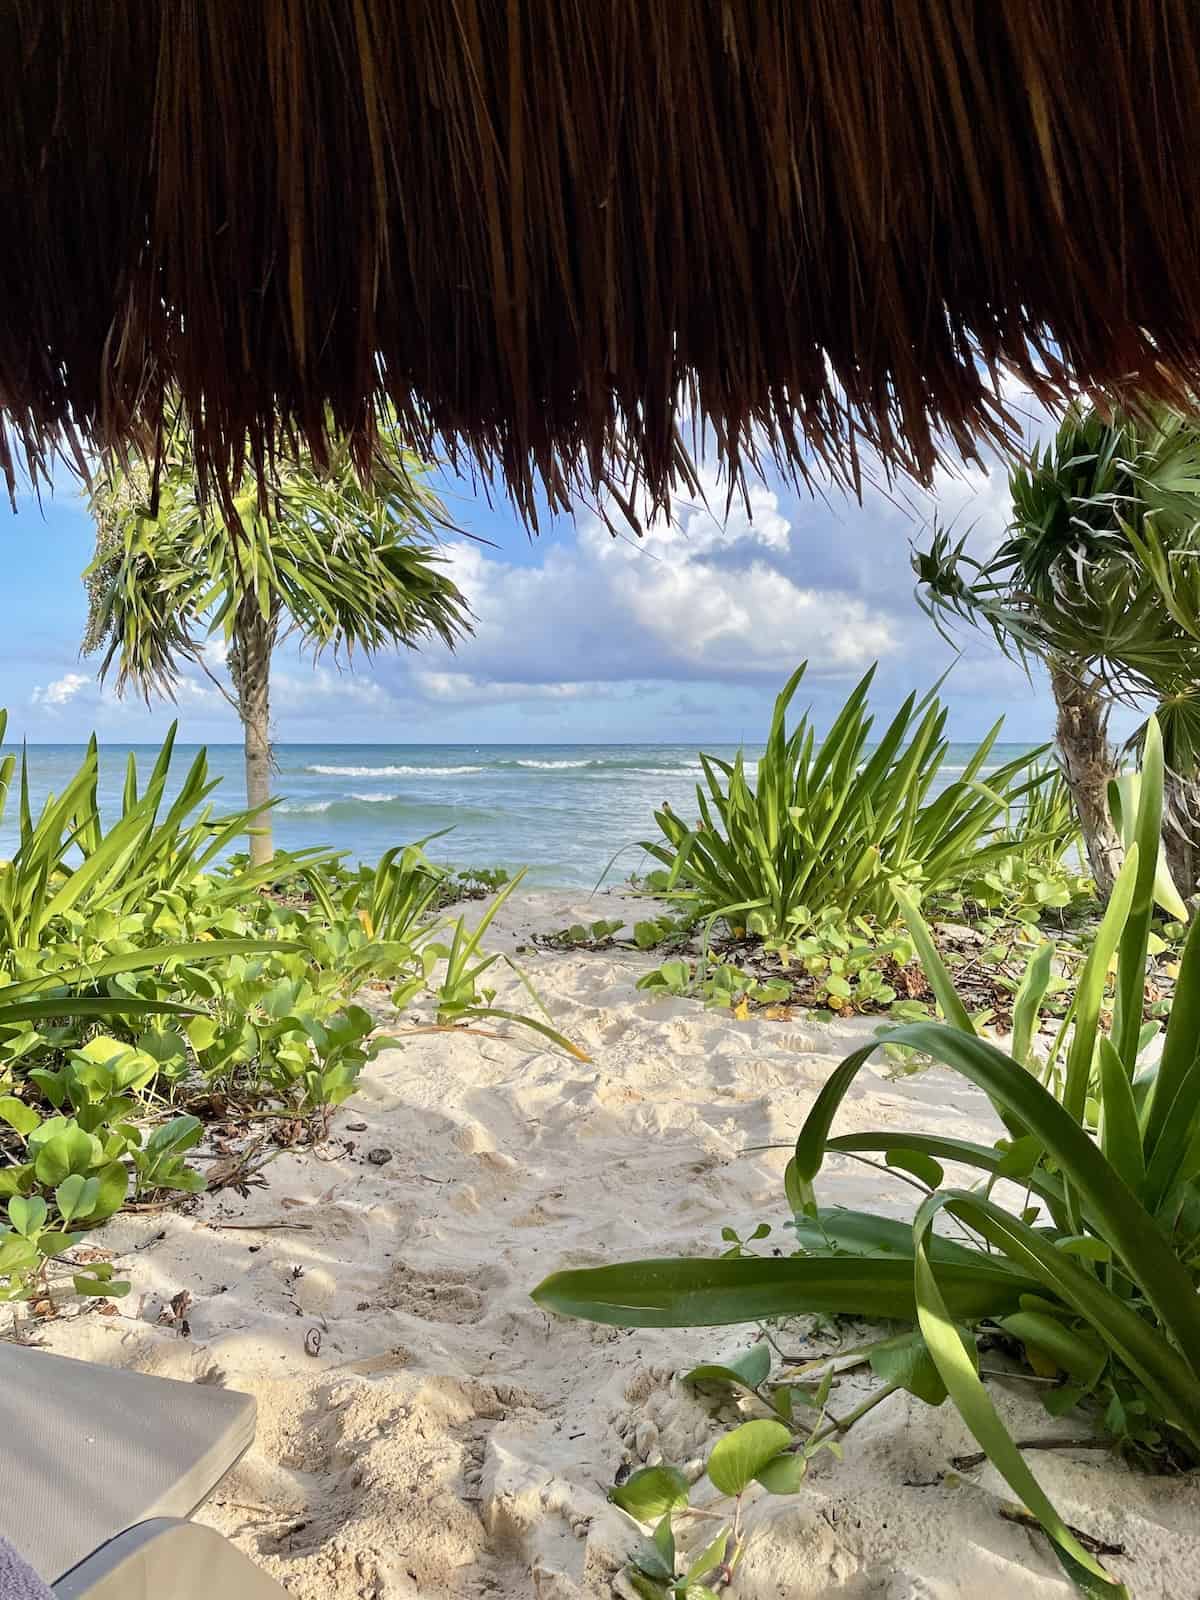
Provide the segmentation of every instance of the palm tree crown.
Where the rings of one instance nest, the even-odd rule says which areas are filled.
[[[1195,786],[1200,774],[1200,424],[1192,417],[1156,406],[1128,414],[1078,406],[1068,409],[1054,438],[1009,471],[1012,513],[1006,537],[993,553],[979,560],[936,525],[929,550],[914,555],[919,599],[940,626],[953,617],[990,628],[1007,653],[1046,662],[1059,711],[1059,743],[1098,883],[1108,889],[1118,846],[1104,797],[1117,763],[1107,741],[1108,708],[1116,701],[1157,713],[1168,767],[1168,847],[1185,893],[1198,883]]]
[[[144,467],[111,465],[89,498],[98,533],[95,558],[85,575],[90,605],[83,652],[104,651],[101,676],[116,664],[119,686],[131,685],[144,695],[173,693],[183,660],[201,660],[204,643],[219,632],[232,644],[238,610],[248,602],[279,628],[279,639],[294,633],[314,649],[375,651],[393,645],[415,646],[435,637],[451,647],[470,627],[470,613],[458,588],[444,572],[432,542],[449,526],[439,499],[420,479],[415,463],[400,453],[379,456],[367,481],[358,478],[344,447],[322,471],[307,457],[281,468],[265,515],[253,487],[236,497],[237,524],[198,499],[189,451],[181,447],[170,455],[160,476],[158,515],[150,515],[150,476]]]
[[[269,673],[271,652],[281,639],[294,635],[315,651],[375,652],[386,647],[439,641],[451,647],[472,628],[469,609],[434,546],[438,535],[450,526],[441,503],[404,452],[383,446],[366,474],[360,474],[344,445],[321,467],[306,455],[289,462],[282,453],[266,507],[254,487],[246,490],[224,511],[198,497],[195,468],[186,438],[178,433],[159,474],[157,509],[152,509],[150,476],[144,466],[111,463],[90,497],[97,531],[96,556],[84,576],[90,602],[83,652],[102,652],[101,677],[116,667],[118,688],[173,697],[186,660],[201,666],[238,712],[245,732],[248,799],[253,807],[267,803],[270,788]],[[233,694],[212,674],[204,647],[216,635],[224,638]],[[255,859],[270,859],[270,828],[262,821],[250,842]]]

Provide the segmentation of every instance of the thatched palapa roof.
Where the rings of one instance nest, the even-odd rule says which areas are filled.
[[[199,460],[229,483],[246,448],[261,459],[279,416],[317,448],[330,421],[368,447],[375,408],[389,401],[410,444],[495,464],[526,512],[541,480],[553,505],[596,481],[623,442],[646,492],[661,500],[681,471],[676,419],[704,418],[730,466],[758,447],[796,463],[806,447],[854,474],[859,443],[926,477],[945,438],[960,452],[1003,425],[988,368],[1002,362],[1051,393],[1077,382],[1172,392],[1200,381],[1200,4],[1195,0],[380,0],[0,0],[0,168],[5,198],[0,256],[0,400],[8,425],[0,461],[10,473],[14,446],[37,457],[70,426],[86,447],[122,446],[156,423],[165,388],[176,385],[194,421]]]

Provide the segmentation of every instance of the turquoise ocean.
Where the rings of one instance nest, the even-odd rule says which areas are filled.
[[[529,866],[531,882],[550,887],[593,886],[614,854],[621,851],[606,881],[612,883],[653,865],[636,845],[656,832],[652,812],[665,801],[685,820],[696,816],[695,787],[702,775],[696,748],[677,744],[595,745],[347,745],[278,745],[274,833],[278,847],[328,846],[345,852],[348,860],[374,861],[385,849],[449,829],[428,847],[432,857],[455,866]],[[49,793],[58,792],[76,771],[85,749],[79,745],[32,744],[28,749],[31,793],[35,806]],[[101,746],[101,812],[109,821],[119,817],[126,760],[131,748],[143,774],[148,774],[157,751],[155,746]],[[236,811],[244,802],[241,746],[208,745],[210,770],[223,780],[212,798],[218,812]],[[952,745],[939,775],[941,787],[953,781],[974,750],[974,745]],[[10,856],[15,843],[16,794],[9,796],[0,830],[0,856]],[[199,747],[180,744],[175,749],[171,775],[179,781]],[[1023,745],[997,745],[989,765],[999,765],[1023,751]],[[746,745],[744,752],[751,780],[761,747]],[[707,745],[708,752],[733,760],[737,746]]]

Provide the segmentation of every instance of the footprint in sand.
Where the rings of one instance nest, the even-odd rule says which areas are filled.
[[[448,1268],[424,1271],[397,1263],[381,1288],[376,1303],[379,1307],[398,1310],[429,1321],[459,1325],[479,1322],[484,1315],[487,1301],[482,1289],[496,1282],[496,1274],[473,1274],[470,1281],[465,1273]]]

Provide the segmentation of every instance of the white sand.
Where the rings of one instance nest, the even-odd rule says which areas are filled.
[[[193,1213],[119,1219],[97,1242],[125,1252],[135,1288],[116,1315],[65,1315],[36,1329],[48,1348],[104,1362],[249,1389],[259,1400],[258,1442],[202,1513],[305,1600],[423,1597],[563,1600],[608,1595],[630,1524],[603,1498],[619,1465],[667,1457],[695,1462],[722,1426],[672,1378],[683,1367],[746,1347],[752,1329],[627,1332],[549,1318],[528,1301],[528,1290],[551,1269],[636,1256],[717,1251],[721,1226],[782,1221],[783,1150],[745,1156],[744,1147],[792,1139],[828,1070],[872,1025],[732,1019],[685,1000],[648,1000],[633,984],[654,958],[622,953],[522,956],[559,1026],[593,1054],[586,1066],[515,1030],[502,1040],[433,1034],[411,1039],[373,1063],[321,1152],[283,1153],[267,1168],[268,1187],[202,1199]],[[749,1548],[731,1593],[744,1600],[854,1595],[903,1600],[1071,1594],[1042,1537],[1000,1518],[1003,1485],[987,1467],[939,1482],[952,1456],[975,1448],[948,1404],[936,1411],[897,1394],[854,1429],[841,1464],[824,1457],[798,1496],[753,1503]],[[1135,1476],[1096,1451],[1030,1456],[1069,1521],[1128,1550],[1108,1564],[1141,1598],[1200,1594],[1200,1485]],[[844,1106],[839,1129],[898,1124],[992,1139],[997,1131],[987,1103],[947,1072],[891,1083],[882,1062]],[[527,893],[500,913],[493,942],[509,949],[531,931],[646,909],[619,898]],[[820,1188],[825,1202],[886,1204],[906,1216],[906,1191],[858,1165],[831,1163]],[[1054,1423],[1015,1381],[993,1386],[1010,1423],[1022,1434],[1075,1436],[1079,1423]],[[156,1321],[161,1305],[183,1289],[193,1295],[188,1341]],[[501,1003],[524,1004],[514,978],[500,977]],[[320,1330],[319,1356],[304,1353],[308,1330]],[[258,1232],[220,1223],[288,1223]],[[382,1167],[364,1159],[376,1147],[392,1152]],[[847,1384],[840,1410],[865,1391]]]

